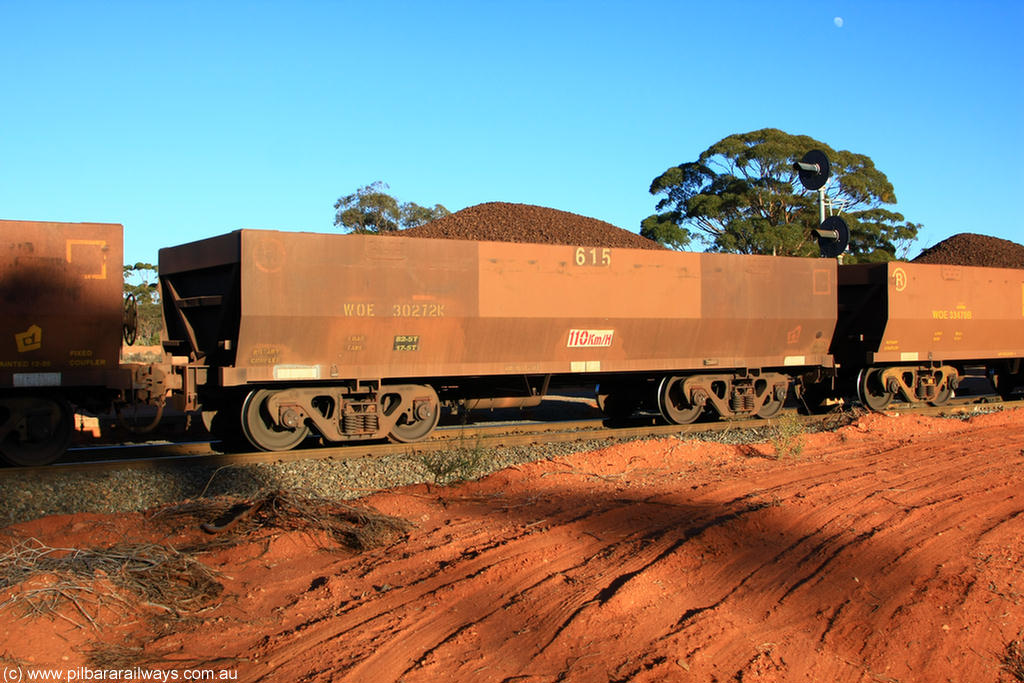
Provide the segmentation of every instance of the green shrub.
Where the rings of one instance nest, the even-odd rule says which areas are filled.
[[[490,463],[490,454],[478,441],[473,447],[461,446],[454,449],[427,453],[420,456],[420,461],[433,478],[433,483],[437,485],[445,485],[474,478],[487,470]]]
[[[773,429],[773,433],[769,440],[775,450],[775,459],[790,458],[794,459],[799,458],[803,451],[805,428],[798,416],[794,414],[789,414],[781,417]]]

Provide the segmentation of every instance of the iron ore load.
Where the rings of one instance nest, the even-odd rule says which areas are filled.
[[[703,416],[771,418],[791,395],[811,410],[825,397],[858,395],[863,404],[880,411],[894,401],[940,405],[951,399],[965,373],[982,367],[1005,398],[1024,386],[1024,268],[932,263],[837,265],[836,260],[673,252],[600,221],[540,207],[495,203],[474,207],[396,237],[242,230],[160,251],[164,360],[153,364],[119,364],[121,341],[133,338],[134,308],[122,299],[122,231],[119,225],[3,221],[0,257],[0,456],[15,465],[40,465],[57,459],[69,443],[74,409],[97,412],[120,406],[145,404],[198,413],[213,433],[267,450],[292,449],[312,438],[337,443],[385,438],[408,443],[428,437],[443,411],[535,405],[558,385],[598,386],[597,402],[610,417],[621,418],[639,409],[654,411],[669,423],[684,424]],[[822,224],[823,253],[834,251],[837,231]],[[515,241],[516,225],[534,241]]]

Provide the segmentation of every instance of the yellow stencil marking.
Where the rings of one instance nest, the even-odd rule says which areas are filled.
[[[905,270],[899,267],[898,267],[893,270],[892,275],[894,286],[896,291],[901,292],[906,289],[908,279]]]
[[[68,263],[73,263],[73,247],[79,247],[83,246],[88,247],[100,247],[101,263],[99,272],[95,273],[87,273],[83,274],[83,279],[107,279],[107,273],[106,254],[107,242],[104,240],[91,240],[71,239],[66,241],[66,259]]]
[[[42,345],[42,329],[37,325],[32,325],[24,332],[15,334],[16,345],[19,353],[23,353],[40,349]]]

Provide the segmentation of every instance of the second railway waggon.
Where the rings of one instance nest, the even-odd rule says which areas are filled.
[[[642,403],[651,403],[671,423],[691,422],[707,409],[726,417],[776,414],[794,380],[817,379],[833,364],[828,350],[836,320],[836,266],[835,261],[568,246],[244,230],[160,251],[160,272],[168,348],[184,381],[186,408],[201,408],[211,427],[229,430],[238,425],[250,443],[267,450],[292,449],[313,433],[331,442],[389,437],[400,442],[420,440],[434,428],[441,410],[537,404],[556,383],[602,383],[601,403],[611,413],[623,415]]]

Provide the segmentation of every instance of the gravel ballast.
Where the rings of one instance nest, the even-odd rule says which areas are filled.
[[[295,490],[330,499],[353,499],[387,488],[435,481],[420,455],[411,454],[336,460],[314,459],[283,462],[222,466],[193,461],[188,464],[174,463],[143,468],[133,467],[90,472],[53,468],[49,472],[21,474],[11,469],[0,475],[0,527],[54,514],[109,513],[138,511],[197,498],[223,495],[250,497],[267,490]],[[520,463],[599,448],[612,442],[591,441],[528,447],[504,448],[488,451],[477,476]]]
[[[180,462],[91,472],[55,467],[44,473],[22,473],[7,469],[0,478],[0,527],[55,514],[112,513],[140,511],[192,499],[225,495],[247,498],[269,490],[289,490],[300,491],[326,499],[346,500],[365,496],[379,490],[422,483],[439,484],[428,466],[429,457],[417,453],[349,459],[312,459],[283,462],[222,466],[204,463],[199,458],[184,465]],[[477,460],[471,478],[477,478],[514,465],[605,448],[619,440],[591,440],[488,449],[481,452],[471,444],[442,453],[449,457]],[[753,429],[734,429],[690,435],[686,438],[737,444],[756,443],[771,438],[771,427]]]

